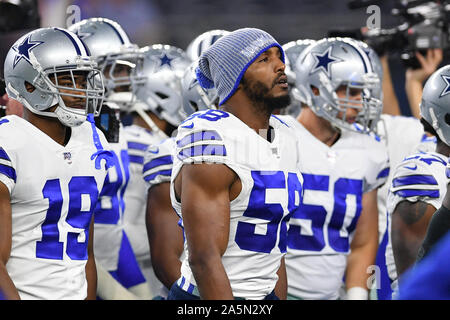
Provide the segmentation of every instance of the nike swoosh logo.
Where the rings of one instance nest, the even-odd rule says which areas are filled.
[[[403,167],[411,170],[416,170],[417,169],[417,165],[414,165],[414,167],[405,166]]]
[[[149,152],[153,154],[158,154],[159,152],[159,147],[155,147],[152,149],[148,149]]]
[[[192,129],[194,125],[193,121],[190,125],[187,125],[181,127],[183,128]]]

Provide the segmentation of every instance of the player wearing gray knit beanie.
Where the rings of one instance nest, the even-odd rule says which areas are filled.
[[[235,93],[244,74],[247,69],[254,61],[262,53],[272,47],[278,47],[281,53],[281,59],[284,64],[284,51],[277,41],[269,34],[262,30],[254,28],[242,28],[224,36],[217,41],[203,53],[199,59],[196,75],[201,86],[208,89],[214,87],[217,89],[219,96],[219,105],[221,105],[231,97]]]

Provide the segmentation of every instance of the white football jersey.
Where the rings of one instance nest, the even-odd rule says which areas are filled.
[[[152,187],[165,182],[170,182],[173,164],[173,155],[176,151],[176,147],[175,138],[168,138],[158,143],[160,144],[151,145],[145,154],[144,159],[144,164],[142,172],[144,181],[146,181],[148,188]]]
[[[151,145],[159,143],[163,138],[159,135],[151,132],[142,127],[135,125],[125,126],[125,132],[128,145],[128,150],[130,162],[130,180],[125,195],[125,199],[126,207],[124,216],[125,222],[125,230],[138,260],[146,259],[150,259],[150,254],[146,227],[145,222],[145,213],[147,201],[147,186],[142,176],[145,150]]]
[[[357,222],[362,210],[362,200],[363,194],[380,187],[384,184],[389,173],[389,160],[385,146],[371,136],[350,131],[342,130],[340,138],[330,147],[320,141],[295,119],[289,116],[283,116],[282,119],[295,129],[299,142],[300,156],[300,169],[304,180],[303,189],[304,195],[299,209],[294,212],[289,222],[288,239],[288,249],[286,257],[286,264],[288,279],[288,294],[303,299],[337,299],[346,267],[346,263]]]
[[[70,139],[66,146],[62,146],[27,121],[16,116],[8,116],[0,119],[0,181],[6,185],[10,191],[12,214],[12,241],[11,254],[6,266],[8,272],[22,299],[48,299],[52,300],[71,299],[85,299],[87,295],[87,285],[85,267],[88,257],[87,250],[90,224],[99,193],[103,185],[106,174],[104,163],[96,170],[95,161],[90,158],[97,151],[93,138],[93,131],[90,123],[86,122],[72,130]],[[109,146],[102,132],[97,130],[100,142],[106,150]]]
[[[394,116],[386,114],[382,114],[380,120],[377,125],[377,133],[381,141],[387,146],[390,161],[390,165],[392,169],[396,168],[399,163],[408,155],[418,150],[425,152],[430,151],[434,151],[436,147],[436,138],[430,138],[425,134],[423,126],[417,118],[401,116]],[[387,222],[386,220],[387,214],[386,202],[389,189],[393,176],[395,170],[391,170],[389,174],[386,182],[378,191],[379,230],[380,242],[386,230]]]
[[[440,207],[446,193],[447,185],[450,181],[445,172],[448,162],[446,157],[435,152],[428,152],[426,153],[416,153],[411,155],[406,158],[399,164],[394,173],[393,179],[390,187],[387,201],[389,238],[386,250],[386,262],[389,276],[393,282],[397,279],[397,274],[393,255],[391,239],[391,226],[392,214],[399,203],[406,200],[413,203],[419,201],[424,202],[431,205],[437,209]]]
[[[120,126],[119,135],[119,141],[116,143],[110,143],[110,147],[114,155],[113,166],[109,168],[95,211],[94,224],[95,222],[94,249],[96,259],[106,271],[114,271],[118,269],[119,251],[121,246],[124,228],[123,217],[125,206],[124,195],[130,176],[126,137],[122,126]]]
[[[273,142],[269,142],[234,115],[220,110],[207,110],[194,113],[179,126],[176,141],[177,147],[172,172],[171,198],[172,204],[178,215],[182,217],[181,205],[174,195],[173,182],[184,164],[199,163],[219,163],[228,166],[239,176],[242,186],[239,196],[230,203],[230,225],[228,246],[222,257],[222,262],[229,279],[234,296],[249,299],[262,299],[272,292],[278,279],[276,272],[286,251],[287,221],[290,216],[289,211],[296,209],[300,201],[303,180],[298,170],[298,162],[299,158],[296,138],[291,128],[274,115],[270,119],[270,125],[275,131]],[[188,248],[185,244],[185,257],[182,263],[181,271],[182,277],[178,284],[187,292],[196,294],[196,283],[188,262]]]

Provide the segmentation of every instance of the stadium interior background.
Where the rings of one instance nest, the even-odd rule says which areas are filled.
[[[282,44],[299,39],[319,39],[327,36],[329,30],[353,30],[365,26],[370,15],[366,11],[367,6],[357,9],[349,9],[348,0],[285,0],[281,1],[267,0],[112,0],[108,1],[90,0],[71,1],[67,0],[21,0],[10,1],[0,0],[0,76],[3,76],[3,64],[5,56],[11,45],[23,34],[31,29],[50,26],[67,27],[67,22],[73,19],[74,10],[69,6],[74,5],[80,7],[80,18],[101,17],[109,18],[121,24],[130,37],[131,41],[141,46],[159,43],[169,44],[185,49],[191,40],[204,31],[215,29],[233,30],[248,26],[260,28],[270,33]],[[411,114],[404,89],[405,70],[398,55],[389,55],[389,61],[391,76],[403,116]],[[391,14],[391,10],[399,0],[374,0],[381,10],[381,28],[387,28],[399,25],[400,19]],[[20,3],[28,10],[24,13],[15,11],[8,2]],[[449,61],[446,51],[442,65]]]

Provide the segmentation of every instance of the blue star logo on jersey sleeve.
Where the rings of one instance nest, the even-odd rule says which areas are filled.
[[[31,35],[24,39],[24,41],[19,45],[13,46],[13,50],[17,53],[14,59],[13,66],[14,69],[15,67],[20,60],[24,59],[30,63],[31,65],[30,56],[30,52],[35,48],[40,45],[44,43],[43,41],[35,41],[31,40]]]
[[[446,86],[442,92],[441,91],[440,97],[442,97],[450,93],[450,76],[442,75],[441,76],[444,81],[446,85]]]
[[[330,47],[322,53],[315,53],[313,52],[312,54],[316,62],[315,66],[312,69],[310,73],[311,74],[315,72],[320,70],[324,71],[327,75],[327,76],[331,78],[330,64],[337,62],[341,62],[342,60],[336,57],[332,57],[331,51],[332,47]]]

